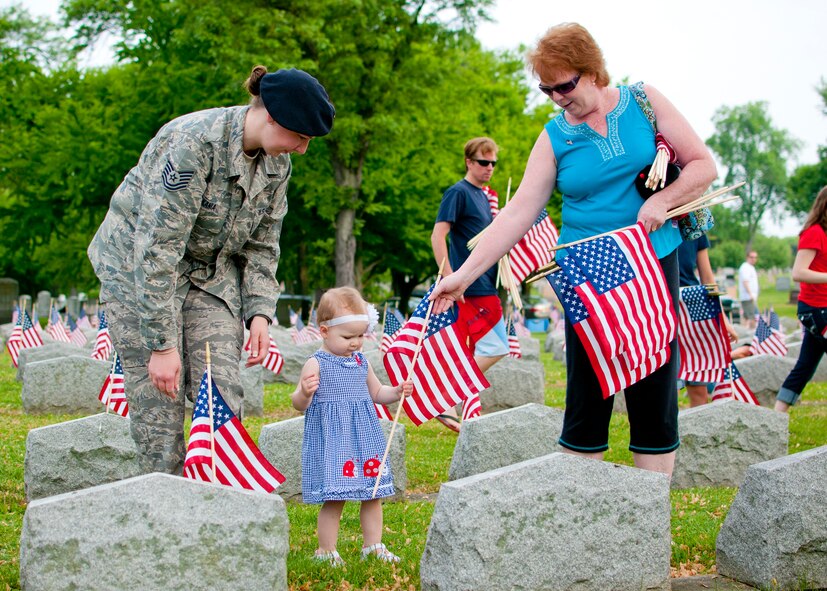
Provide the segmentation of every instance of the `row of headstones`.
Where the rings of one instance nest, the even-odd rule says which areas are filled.
[[[70,344],[52,342],[36,348],[21,350],[18,361],[17,379],[23,382],[22,399],[24,412],[31,414],[63,414],[94,413],[101,409],[98,395],[105,378],[111,368],[111,362],[92,359],[88,350]],[[532,402],[543,402],[544,370],[539,358],[539,341],[530,338],[521,340],[523,359],[505,358],[486,374],[492,385],[481,394],[481,402],[486,413]],[[264,383],[276,381],[297,383],[301,368],[306,360],[319,346],[318,342],[297,345],[293,343],[288,331],[280,327],[272,327],[271,332],[286,362],[278,375],[260,366],[249,368],[244,367],[245,358],[240,362],[242,383],[244,390],[244,416],[263,416]],[[375,342],[367,341],[365,348],[365,355],[382,383],[390,383],[382,362],[382,355]]]
[[[665,475],[546,451],[543,455],[499,467],[491,456],[486,471],[448,482],[440,488],[419,570],[423,589],[454,590],[494,589],[599,590],[668,589],[671,546],[669,481]],[[20,547],[22,589],[99,589],[130,588],[131,582],[151,576],[155,590],[179,588],[182,579],[194,587],[286,589],[287,517],[281,497],[232,490],[164,475],[153,474],[30,502],[25,515]],[[824,558],[827,523],[823,518],[823,483],[827,475],[827,446],[749,466],[717,540],[718,573],[751,584],[782,589],[821,588],[827,585],[827,562]],[[503,440],[495,433],[522,412],[533,417],[533,424],[550,431],[559,419],[531,405],[469,421],[462,433],[483,432],[482,423],[491,422],[490,443]],[[272,435],[275,448],[284,450],[283,436],[298,444],[295,425]],[[727,415],[726,405],[742,404],[731,401],[709,405]],[[397,477],[405,459],[392,458]],[[232,556],[232,570],[215,556]],[[512,441],[530,439],[523,430]],[[263,431],[261,449],[269,450]],[[545,437],[546,447],[553,446],[552,437]],[[504,452],[514,458],[513,445]],[[517,419],[512,428],[526,423]]]
[[[52,295],[48,290],[43,290],[38,292],[34,303],[39,317],[47,317],[55,300]],[[78,316],[82,302],[77,295],[70,295],[65,301],[66,310],[71,314],[76,317]],[[20,299],[24,308],[31,310],[32,306],[32,298],[29,294],[18,295],[13,296],[15,300]],[[13,292],[17,293],[16,285]]]

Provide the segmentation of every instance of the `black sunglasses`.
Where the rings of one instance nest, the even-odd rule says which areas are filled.
[[[578,74],[569,81],[555,86],[551,86],[540,84],[538,86],[541,91],[550,97],[554,91],[561,95],[566,95],[573,91],[576,87],[582,75]]]
[[[472,159],[476,162],[481,166],[483,167],[487,167],[490,165],[493,167],[495,167],[497,163],[497,160],[476,159]]]

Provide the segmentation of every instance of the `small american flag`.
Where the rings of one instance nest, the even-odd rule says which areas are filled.
[[[77,322],[77,326],[81,328],[93,328],[86,313],[84,308],[82,306],[81,308]]]
[[[711,296],[703,285],[683,287],[680,293],[678,338],[680,355],[680,366],[679,377],[684,380],[698,382],[720,382],[731,361],[729,340],[721,305],[718,296]]]
[[[271,334],[269,337],[269,342],[268,353],[260,364],[276,374],[278,374],[282,369],[284,365],[284,359],[280,352],[276,343]],[[244,347],[245,351],[249,352],[251,347],[249,338]]]
[[[512,274],[517,283],[521,282],[529,275],[541,267],[550,263],[555,255],[548,250],[557,245],[558,232],[547,212],[544,208],[535,222],[522,239],[516,243],[509,253],[509,260]]]
[[[105,380],[99,394],[99,400],[112,411],[124,417],[128,417],[128,403],[125,395],[123,366],[117,353],[115,353],[112,368]]]
[[[782,335],[779,330],[773,330],[766,322],[763,317],[759,316],[757,322],[754,340],[750,347],[751,352],[755,355],[764,354],[773,355],[782,357],[786,356],[787,348]]]
[[[419,425],[489,386],[464,341],[456,332],[454,325],[457,319],[456,306],[441,314],[430,316],[426,328],[425,321],[429,305],[428,297],[433,289],[432,285],[411,316],[405,323],[384,357],[384,364],[392,384],[397,386],[410,377],[413,384],[413,394],[404,399],[403,406],[408,416],[414,424]],[[426,329],[419,357],[414,368],[410,368],[423,328]]]
[[[380,404],[374,403],[375,408],[377,415],[378,419],[384,419],[394,421],[394,416],[390,411],[387,406]]]
[[[382,353],[386,353],[404,323],[404,319],[399,311],[394,308],[388,308],[386,311],[383,326],[383,334],[379,348]]]
[[[491,213],[493,217],[497,215],[499,211],[499,202],[498,193],[489,186],[483,186],[482,190],[485,194],[488,200]]]
[[[69,330],[69,338],[72,343],[80,347],[84,346],[88,340],[86,335],[73,318],[69,315],[67,315],[67,322]]]
[[[568,248],[570,263],[565,268],[566,274],[575,281],[576,290],[591,311],[599,309],[609,320],[606,332],[608,349],[606,353],[615,356],[622,353],[628,357],[629,367],[638,367],[670,344],[677,334],[677,321],[663,272],[642,224],[638,224],[573,246]]]
[[[481,416],[481,401],[478,393],[474,393],[463,401],[462,412],[462,421],[463,421]]]
[[[43,342],[30,317],[27,311],[24,310],[18,320],[11,333],[7,342],[7,347],[13,363],[14,367],[18,367],[19,350],[42,346]]]
[[[508,325],[508,331],[509,357],[516,358],[522,358],[520,342],[516,332],[513,320],[509,320]]]
[[[47,332],[55,341],[69,343],[70,341],[69,334],[65,328],[57,309],[52,308],[50,313],[49,322],[47,329]]]
[[[760,405],[756,397],[743,378],[734,363],[731,363],[725,372],[723,380],[717,384],[712,393],[712,401],[731,398],[750,404]]]
[[[20,307],[16,304],[15,303],[13,310],[11,321],[11,324],[17,324],[20,314]]]
[[[663,274],[646,234],[639,225],[569,248],[569,255],[559,261],[562,270],[549,275],[548,279],[590,359],[605,398],[639,381],[667,363],[671,355],[669,342],[675,338],[676,321]]]
[[[113,346],[104,310],[98,312],[99,325],[94,348],[90,357],[101,360],[107,360],[113,351]]]
[[[214,461],[216,480],[220,483],[236,488],[271,493],[286,479],[267,459],[254,443],[238,418],[229,408],[217,387],[205,371],[194,408],[184,469],[184,476],[198,481],[213,482],[212,466]],[[210,431],[209,385],[212,391],[214,457],[211,452]]]
[[[322,339],[320,331],[316,328],[312,326],[305,326],[301,318],[297,316],[296,322],[295,326],[291,329],[291,337],[296,344],[303,344],[317,341]]]

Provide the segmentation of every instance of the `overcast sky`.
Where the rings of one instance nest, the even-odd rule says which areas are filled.
[[[478,30],[478,39],[489,49],[515,49],[521,44],[532,46],[548,27],[561,22],[579,22],[589,30],[603,50],[612,79],[644,80],[660,89],[687,118],[702,138],[707,139],[713,133],[712,114],[721,106],[734,106],[756,101],[767,101],[774,126],[788,131],[804,143],[797,161],[790,164],[816,163],[818,146],[827,144],[827,118],[821,112],[823,105],[815,89],[821,79],[827,79],[827,0],[696,0],[688,1],[658,0],[574,0],[570,2],[553,2],[549,0],[499,0],[493,12],[494,22],[482,24]],[[57,15],[58,0],[27,0],[22,3],[35,14]],[[788,234],[794,231],[781,231],[767,227],[772,234]],[[0,6],[10,5],[12,0],[0,0]]]
[[[554,2],[547,0],[500,0],[493,14],[496,22],[480,25],[477,35],[487,48],[515,48],[521,44],[531,47],[550,26],[562,22],[578,22],[589,30],[603,50],[612,79],[642,80],[657,87],[680,109],[704,140],[714,132],[710,117],[721,105],[734,106],[756,101],[767,101],[774,126],[787,130],[805,143],[799,158],[800,164],[817,162],[817,146],[827,144],[827,117],[821,114],[822,103],[815,89],[821,79],[827,79],[827,3],[823,0],[698,0],[676,2],[671,0],[577,0],[570,2]]]

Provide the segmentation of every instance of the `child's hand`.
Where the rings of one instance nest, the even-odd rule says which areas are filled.
[[[302,392],[306,397],[310,398],[315,392],[318,388],[320,379],[318,374],[309,374],[311,375],[304,376],[301,380],[301,384]]]
[[[405,381],[401,385],[397,387],[398,394],[400,395],[400,400],[405,397],[410,396],[413,392],[413,385],[411,381]]]

